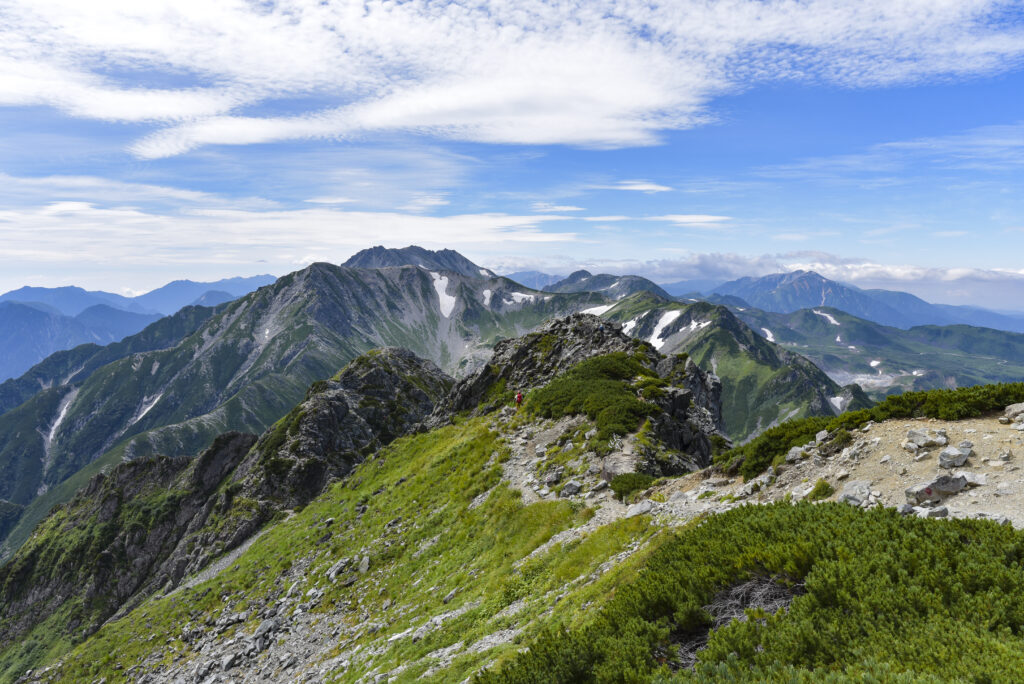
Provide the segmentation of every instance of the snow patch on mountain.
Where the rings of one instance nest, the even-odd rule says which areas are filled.
[[[765,334],[766,339],[770,342],[774,342],[776,341],[772,331],[766,328],[760,328]]]
[[[629,321],[623,325],[622,330],[623,333],[628,335],[633,329],[636,325],[640,319],[640,316]]]
[[[599,316],[604,313],[611,309],[615,305],[602,305],[583,310],[581,313],[597,315]]]
[[[485,289],[482,293],[484,306],[490,306],[490,303],[493,292],[489,289]]]
[[[440,311],[444,317],[450,318],[455,306],[457,297],[447,294],[446,290],[448,282],[448,278],[439,274],[434,272],[430,272],[435,289],[438,294]]]
[[[815,315],[821,316],[827,319],[832,325],[839,326],[840,324],[835,318],[835,317],[828,313],[816,310],[812,310]]]
[[[679,310],[673,310],[663,314],[659,320],[649,340],[649,341],[657,350],[664,346],[665,340],[659,339],[666,328],[680,316],[682,312]]]

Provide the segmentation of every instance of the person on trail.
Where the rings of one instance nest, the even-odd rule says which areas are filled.
[[[521,407],[523,400],[523,395],[521,391],[516,394],[515,398],[515,402],[517,410]]]

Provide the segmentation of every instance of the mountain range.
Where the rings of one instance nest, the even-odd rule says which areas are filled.
[[[188,305],[214,306],[232,300],[274,280],[273,276],[257,276],[249,278],[233,278],[207,283],[179,280],[137,297],[128,297],[101,291],[87,291],[78,287],[60,287],[56,288],[24,287],[0,295],[0,347],[5,351],[0,358],[0,381],[19,376],[32,366],[53,353],[87,343],[108,344],[138,332],[163,315],[170,315]]]
[[[577,272],[540,292],[495,275],[455,252],[375,247],[355,255],[345,265],[315,264],[214,309],[190,306],[113,345],[85,345],[52,355],[20,376],[0,384],[0,457],[3,555],[10,557],[51,507],[69,500],[89,478],[119,462],[159,454],[174,457],[194,455],[219,434],[232,430],[254,433],[267,429],[301,399],[306,387],[362,353],[383,346],[404,347],[458,378],[480,369],[499,340],[520,335],[554,318],[581,311],[601,316],[633,338],[651,343],[663,355],[685,355],[721,382],[721,434],[739,444],[786,420],[807,416],[828,416],[869,405],[859,381],[876,399],[891,391],[968,384],[1011,378],[1017,372],[1020,340],[1009,333],[961,326],[906,330],[881,326],[829,308],[784,314],[756,310],[736,295],[712,295],[720,302],[678,301],[644,278]],[[852,335],[848,344],[836,344],[829,316]],[[821,279],[801,276],[787,285],[802,291]]]
[[[739,297],[750,306],[769,312],[789,313],[802,309],[817,307],[831,307],[866,320],[894,327],[907,329],[920,325],[945,325],[962,324],[1024,333],[1024,315],[1013,316],[975,307],[931,304],[909,293],[875,289],[864,290],[827,279],[813,271],[795,271],[756,278],[742,278],[714,287],[712,294]]]
[[[16,547],[50,506],[65,500],[95,471],[120,461],[158,453],[169,456],[192,455],[219,434],[233,429],[260,433],[300,400],[307,387],[365,351],[385,345],[407,348],[453,373],[465,374],[481,364],[498,338],[518,335],[548,320],[607,301],[593,293],[545,294],[532,291],[504,278],[483,276],[478,268],[471,277],[412,266],[361,268],[315,264],[214,310],[189,307],[112,347],[75,349],[50,357],[21,378],[0,384],[0,401],[6,408],[0,416],[0,497],[27,511],[8,537],[8,548]]]
[[[724,383],[685,354],[661,352],[720,329],[702,343],[714,351],[730,345],[729,329],[742,336],[755,357],[776,350],[720,305],[675,303],[648,292],[601,304],[616,321],[581,313],[554,319],[520,337],[497,340],[487,360],[458,380],[406,349],[373,349],[310,384],[295,404],[261,434],[225,432],[184,458],[142,455],[94,474],[67,503],[48,514],[0,569],[0,679],[22,683],[99,682],[477,681],[483,683],[590,681],[998,681],[1024,664],[1018,647],[1021,535],[977,503],[1005,502],[1019,524],[1020,497],[1002,476],[1012,473],[1001,455],[1018,428],[986,418],[965,423],[915,421],[949,409],[974,419],[1024,395],[1024,384],[929,394],[927,413],[914,412],[916,396],[844,416],[790,421],[743,448],[729,450],[722,433]],[[964,488],[954,505],[961,520],[921,520],[951,513],[941,501],[898,507],[901,501],[935,496],[927,483],[907,490],[905,480],[936,470],[935,459],[915,458],[900,441],[946,439],[983,432],[999,438],[960,445],[985,467],[968,494],[962,471],[929,478],[947,491]],[[966,639],[987,657],[947,659]],[[365,273],[433,273],[409,266],[338,271]],[[238,305],[228,304],[197,327],[202,328]],[[746,480],[732,476],[737,467],[752,470]],[[1023,404],[1004,413],[1024,420]]]
[[[139,313],[111,307],[107,304],[93,304],[81,310],[73,316],[66,315],[48,305],[7,300],[0,302],[0,349],[4,350],[0,358],[0,381],[19,376],[50,354],[82,344],[107,344],[139,331],[162,316],[158,314]]]

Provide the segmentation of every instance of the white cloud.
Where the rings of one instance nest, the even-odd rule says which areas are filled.
[[[718,226],[733,219],[732,217],[716,215],[694,214],[673,214],[669,215],[650,217],[647,220],[669,222],[681,227],[701,227]]]
[[[354,251],[376,243],[399,247],[416,244],[431,248],[463,247],[500,249],[512,244],[529,245],[570,243],[579,239],[575,233],[544,230],[545,226],[567,217],[555,215],[464,214],[440,217],[400,212],[346,211],[327,206],[293,210],[234,208],[215,197],[175,213],[161,213],[126,204],[98,205],[88,201],[69,200],[34,206],[0,209],[3,240],[0,246],[0,262],[19,267],[0,274],[0,287],[13,288],[25,284],[20,273],[49,273],[48,282],[71,266],[81,275],[80,264],[116,264],[119,275],[133,270],[164,274],[143,276],[133,287],[155,287],[173,278],[215,265],[223,274],[261,264],[259,271],[283,272],[308,263],[311,256],[337,262]],[[124,288],[126,282],[107,285]]]
[[[659,4],[638,0],[595,0],[583,4],[537,0],[484,0],[474,3],[291,0],[245,1],[157,0],[9,0],[0,7],[0,106],[52,105],[72,116],[114,121],[149,122],[158,128],[132,146],[145,159],[174,155],[205,145],[238,145],[297,139],[347,139],[383,132],[409,131],[438,138],[512,144],[569,144],[601,148],[656,144],[663,131],[692,127],[713,118],[708,104],[718,95],[781,80],[833,83],[845,87],[868,87],[994,72],[1017,66],[1024,55],[1024,36],[1011,4],[1000,0],[809,0],[805,2],[742,0],[688,0]],[[266,115],[257,105],[273,100],[290,102],[289,115]]]
[[[549,213],[554,212],[570,212],[585,211],[584,207],[580,207],[571,205],[558,205],[547,202],[538,201],[531,204],[531,208],[533,211]]]
[[[625,180],[609,185],[596,185],[588,186],[589,189],[610,190],[618,190],[642,192],[649,194],[670,191],[674,188],[644,180]]]

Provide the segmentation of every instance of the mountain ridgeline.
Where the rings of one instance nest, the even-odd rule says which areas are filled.
[[[370,349],[386,346],[405,347],[450,372],[466,373],[481,363],[496,339],[518,335],[550,319],[606,301],[597,294],[545,294],[529,291],[507,279],[484,277],[479,268],[473,277],[409,266],[366,269],[315,264],[219,308],[187,310],[109,348],[76,348],[46,360],[19,379],[0,386],[0,401],[8,408],[0,417],[0,498],[30,509],[6,546],[7,554],[20,543],[49,507],[70,496],[93,472],[122,460],[157,454],[182,457],[196,453],[225,431],[262,432],[300,400],[309,384]],[[74,475],[74,487],[59,487]]]
[[[124,616],[155,593],[171,594],[220,555],[243,547],[263,526],[311,503],[335,481],[344,480],[360,464],[400,437],[451,423],[467,408],[482,416],[501,411],[509,401],[493,401],[509,379],[529,393],[539,410],[543,397],[586,367],[591,374],[585,387],[604,408],[594,415],[598,425],[627,419],[620,435],[591,435],[586,447],[607,451],[609,439],[627,437],[644,422],[646,435],[635,466],[642,471],[678,475],[709,465],[719,412],[716,384],[685,359],[660,356],[650,345],[627,337],[592,316],[580,315],[554,321],[539,332],[501,343],[487,365],[458,384],[433,364],[404,349],[386,348],[360,355],[331,378],[312,383],[302,401],[260,436],[231,432],[220,435],[194,459],[142,456],[96,476],[70,501],[49,515],[0,573],[0,674],[9,678],[33,666],[44,656],[86,639],[112,617]],[[635,399],[631,384],[646,388],[647,401]],[[470,400],[482,391],[483,404]]]

